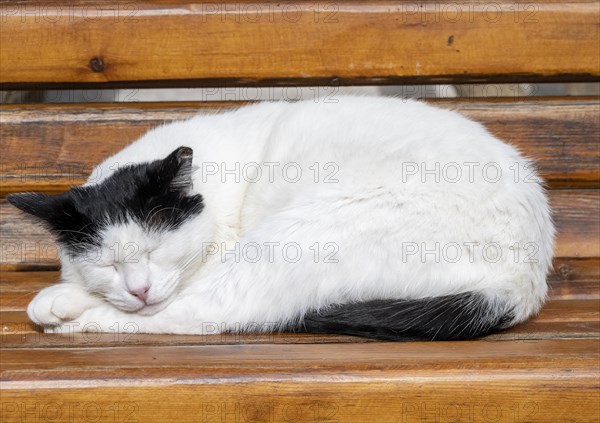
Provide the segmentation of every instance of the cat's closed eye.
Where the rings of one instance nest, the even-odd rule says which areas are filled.
[[[103,269],[109,270],[113,270],[118,271],[116,264],[117,263],[111,262],[113,263],[99,263],[98,266],[99,267]]]

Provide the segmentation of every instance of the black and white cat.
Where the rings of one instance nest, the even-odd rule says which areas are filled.
[[[396,340],[425,339],[470,339],[525,321],[542,307],[547,292],[546,275],[551,265],[554,231],[546,195],[527,159],[486,131],[483,126],[452,112],[414,101],[377,97],[341,97],[337,103],[261,103],[218,114],[204,115],[158,127],[96,167],[87,183],[56,196],[33,193],[13,194],[8,199],[12,204],[44,221],[57,238],[62,266],[61,283],[42,290],[27,308],[30,318],[50,331],[127,330],[133,325],[142,333],[201,334],[248,330],[273,331],[285,330],[349,334]]]

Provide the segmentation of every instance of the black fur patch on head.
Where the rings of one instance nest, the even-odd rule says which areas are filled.
[[[47,195],[39,193],[12,194],[7,197],[8,201],[18,208],[41,219],[57,236],[60,243],[70,248],[72,252],[81,252],[91,247],[99,245],[98,232],[109,225],[134,221],[149,231],[167,231],[177,229],[187,220],[201,213],[204,207],[202,195],[191,194],[192,184],[192,148],[181,146],[164,159],[147,163],[128,165],[121,168],[97,185],[75,187],[64,193],[57,195]]]

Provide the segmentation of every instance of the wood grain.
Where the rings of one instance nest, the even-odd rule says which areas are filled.
[[[555,259],[553,272],[550,276],[550,280],[555,283],[569,282],[573,281],[590,280],[600,280],[600,260],[599,257],[588,259],[564,258]]]
[[[272,416],[263,415],[259,421],[286,421],[294,411],[298,421],[412,422],[460,411],[466,420],[471,410],[472,421],[482,421],[493,412],[497,422],[531,421],[540,422],[597,422],[598,378],[598,340],[549,340],[531,342],[380,343],[356,344],[188,346],[45,349],[19,350],[5,349],[3,353],[2,388],[3,418],[8,422],[20,421],[22,410],[28,410],[36,418],[52,403],[67,404],[80,403],[79,414],[89,402],[102,412],[102,421],[114,421],[113,406],[131,413],[130,417],[146,422],[185,421],[225,422],[255,411],[271,404]],[[315,407],[321,414],[315,418]],[[56,421],[68,421],[66,416]]]
[[[496,341],[415,342],[405,343],[379,342],[337,345],[333,344],[297,345],[282,344],[175,346],[154,346],[143,349],[145,356],[153,357],[152,361],[142,362],[136,352],[143,350],[134,346],[107,348],[69,348],[61,350],[43,348],[26,351],[5,348],[1,378],[4,382],[33,380],[39,376],[34,373],[44,372],[49,380],[73,380],[101,375],[105,372],[110,374],[109,378],[127,378],[110,373],[110,369],[121,370],[130,374],[138,374],[145,379],[160,374],[161,370],[176,373],[187,371],[189,379],[218,377],[235,370],[234,380],[241,380],[246,375],[284,375],[291,370],[302,370],[308,375],[318,372],[337,371],[342,366],[349,371],[387,370],[397,378],[400,371],[423,371],[441,369],[453,363],[461,362],[463,369],[497,370],[511,368],[515,371],[530,367],[535,370],[540,365],[532,360],[545,361],[567,359],[580,354],[579,366],[586,367],[598,354],[599,340],[580,340],[576,342],[569,340],[543,340],[536,342],[517,343]],[[318,369],[306,368],[316,360],[322,361]],[[453,365],[447,372],[460,374],[460,369]],[[346,351],[348,355],[340,355],[339,351]],[[131,383],[123,379],[124,384]]]
[[[355,381],[300,380],[258,382],[254,380],[202,384],[196,381],[154,386],[129,386],[86,388],[72,388],[69,384],[59,383],[60,389],[42,388],[6,389],[3,393],[2,405],[5,411],[5,423],[39,422],[52,411],[62,413],[56,422],[85,421],[83,416],[93,416],[96,422],[126,421],[155,423],[174,422],[193,422],[222,423],[251,421],[270,422],[317,422],[382,423],[439,421],[484,422],[491,416],[494,422],[507,423],[522,421],[541,423],[597,423],[599,416],[595,403],[599,400],[595,372],[586,373],[587,369],[571,370],[570,362],[559,361],[556,365],[556,372],[571,372],[572,378],[531,377],[527,379],[520,373],[487,381],[480,378],[461,380],[457,377],[445,380],[408,374],[406,378],[391,380],[372,374]],[[447,416],[463,420],[440,420],[440,416]],[[328,373],[327,377],[338,380],[339,376]],[[55,404],[62,404],[65,408],[51,409]],[[374,376],[374,381],[365,381],[370,376]]]
[[[555,190],[548,193],[557,231],[557,238],[555,252],[555,257],[600,257],[600,220],[600,190]],[[585,220],[583,225],[578,224]]]
[[[597,54],[599,17],[596,2],[589,0],[567,1],[538,0],[523,4],[506,1],[491,3],[465,3],[431,2],[424,7],[418,4],[381,0],[365,3],[351,1],[233,2],[220,3],[159,1],[121,3],[105,1],[90,6],[87,2],[53,3],[51,8],[42,2],[30,0],[16,3],[2,3],[0,78],[3,88],[76,83],[83,85],[125,86],[129,81],[138,86],[234,85],[395,83],[422,82],[433,83],[529,80],[564,81],[597,80],[600,73],[600,59]]]
[[[0,195],[21,191],[34,190],[49,192],[60,192],[85,181],[97,164],[116,152],[151,128],[165,122],[188,118],[199,112],[211,113],[229,107],[236,107],[240,104],[208,103],[156,104],[151,104],[0,106],[0,137],[3,143],[3,153],[0,157]],[[496,135],[512,143],[537,162],[541,174],[551,187],[587,187],[600,188],[600,151],[597,147],[597,141],[600,137],[600,103],[594,98],[529,99],[517,102],[509,100],[435,101],[438,106],[457,110],[472,118],[485,124]]]
[[[452,102],[447,100],[438,102],[440,106],[454,109],[477,121],[482,122],[493,134],[517,147],[521,152],[535,160],[537,169],[551,188],[581,187],[600,188],[600,150],[597,145],[600,138],[600,101],[596,98],[573,98],[555,99],[548,98],[539,100],[529,99],[518,99],[517,103],[509,100],[472,101]]]

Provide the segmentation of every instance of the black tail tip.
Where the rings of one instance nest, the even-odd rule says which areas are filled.
[[[376,300],[331,306],[325,309],[311,312],[304,316],[303,320],[295,329],[300,332],[324,334],[341,334],[393,341],[412,341],[465,340],[474,339],[494,333],[509,326],[513,318],[513,312],[506,312],[505,304],[499,304],[480,293],[468,293],[410,300]]]

